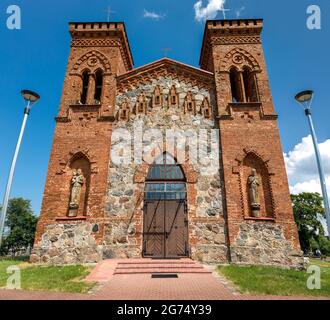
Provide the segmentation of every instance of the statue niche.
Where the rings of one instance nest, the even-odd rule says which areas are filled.
[[[70,166],[71,170],[70,183],[70,192],[69,201],[68,216],[71,217],[84,216],[87,212],[88,197],[90,182],[90,163],[85,157],[81,155],[77,155],[72,161]]]
[[[244,208],[245,216],[255,218],[274,218],[274,211],[272,198],[272,194],[270,186],[270,179],[267,167],[263,160],[253,153],[248,153],[244,159],[241,174],[242,184],[244,199]]]

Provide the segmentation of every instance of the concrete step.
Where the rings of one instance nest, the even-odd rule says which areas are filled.
[[[116,269],[114,273],[115,275],[124,274],[181,274],[191,273],[194,274],[210,274],[211,272],[205,269],[199,268],[195,269],[191,268],[183,269],[185,268],[141,268],[137,269]]]
[[[142,264],[124,264],[118,263],[116,270],[117,269],[130,269],[149,268],[171,268],[184,269],[188,268],[193,269],[197,269],[204,268],[200,265],[196,264],[171,264],[167,263],[161,264],[160,263],[156,264],[152,264],[146,263]]]
[[[122,261],[118,262],[121,264],[129,265],[134,264],[145,264],[143,263],[152,264],[161,264],[165,263],[174,264],[196,264],[196,262],[192,260],[187,258],[181,259],[151,259],[147,258],[149,259],[129,259]]]
[[[188,258],[183,259],[167,259],[163,260],[157,259],[133,259],[120,261],[119,260],[113,275],[120,274],[169,274],[192,273],[207,274],[212,273],[207,270],[200,264]]]

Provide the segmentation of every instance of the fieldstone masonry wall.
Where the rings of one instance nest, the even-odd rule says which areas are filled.
[[[38,247],[34,249],[30,259],[31,262],[39,262],[51,264],[66,264],[89,263],[94,263],[100,261],[102,258],[102,246],[98,245],[93,234],[93,224],[84,222],[85,223],[73,224],[55,224],[47,227]]]
[[[285,238],[282,226],[262,223],[260,224],[250,224],[242,223],[239,228],[239,233],[235,242],[231,247],[231,262],[236,264],[255,265],[261,265],[294,266],[298,268],[303,268],[304,265],[300,250],[298,250],[293,246],[291,241],[289,241]]]

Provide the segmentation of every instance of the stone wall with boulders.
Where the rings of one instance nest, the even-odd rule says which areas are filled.
[[[47,226],[45,231],[38,246],[35,246],[30,257],[30,261],[33,263],[62,264],[75,264],[94,263],[102,260],[103,254],[103,249],[102,245],[98,245],[93,234],[93,224],[86,222],[82,222],[77,224],[55,224]]]
[[[283,228],[281,225],[273,224],[259,223],[250,224],[246,223],[242,223],[239,228],[239,233],[234,244],[230,246],[231,260],[232,264],[253,265],[260,265],[283,266],[296,268],[300,269],[304,268],[304,260],[302,251],[298,250],[293,247],[292,242],[287,240],[284,235]]]

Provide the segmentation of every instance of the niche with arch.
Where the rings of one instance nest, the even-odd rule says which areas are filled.
[[[269,174],[268,169],[264,161],[257,155],[251,152],[245,156],[245,157],[241,165],[240,175],[243,201],[244,209],[244,213],[245,217],[250,218],[265,218],[274,219],[274,207],[271,187]],[[251,180],[250,180],[254,170],[257,171],[255,175],[257,179],[259,186],[258,188],[259,208],[256,210],[258,214],[256,215],[255,209],[253,206],[253,199],[251,199],[250,184]]]
[[[73,156],[70,162],[69,168],[70,168],[69,182],[70,186],[69,191],[70,189],[68,200],[68,210],[67,215],[70,217],[85,216],[87,215],[89,192],[90,192],[91,174],[91,167],[90,162],[85,155],[81,153],[77,153],[77,154]],[[71,197],[73,189],[73,185],[72,180],[75,172],[78,172],[79,169],[83,178],[82,180],[83,182],[81,189],[77,208],[73,208],[71,204]]]

